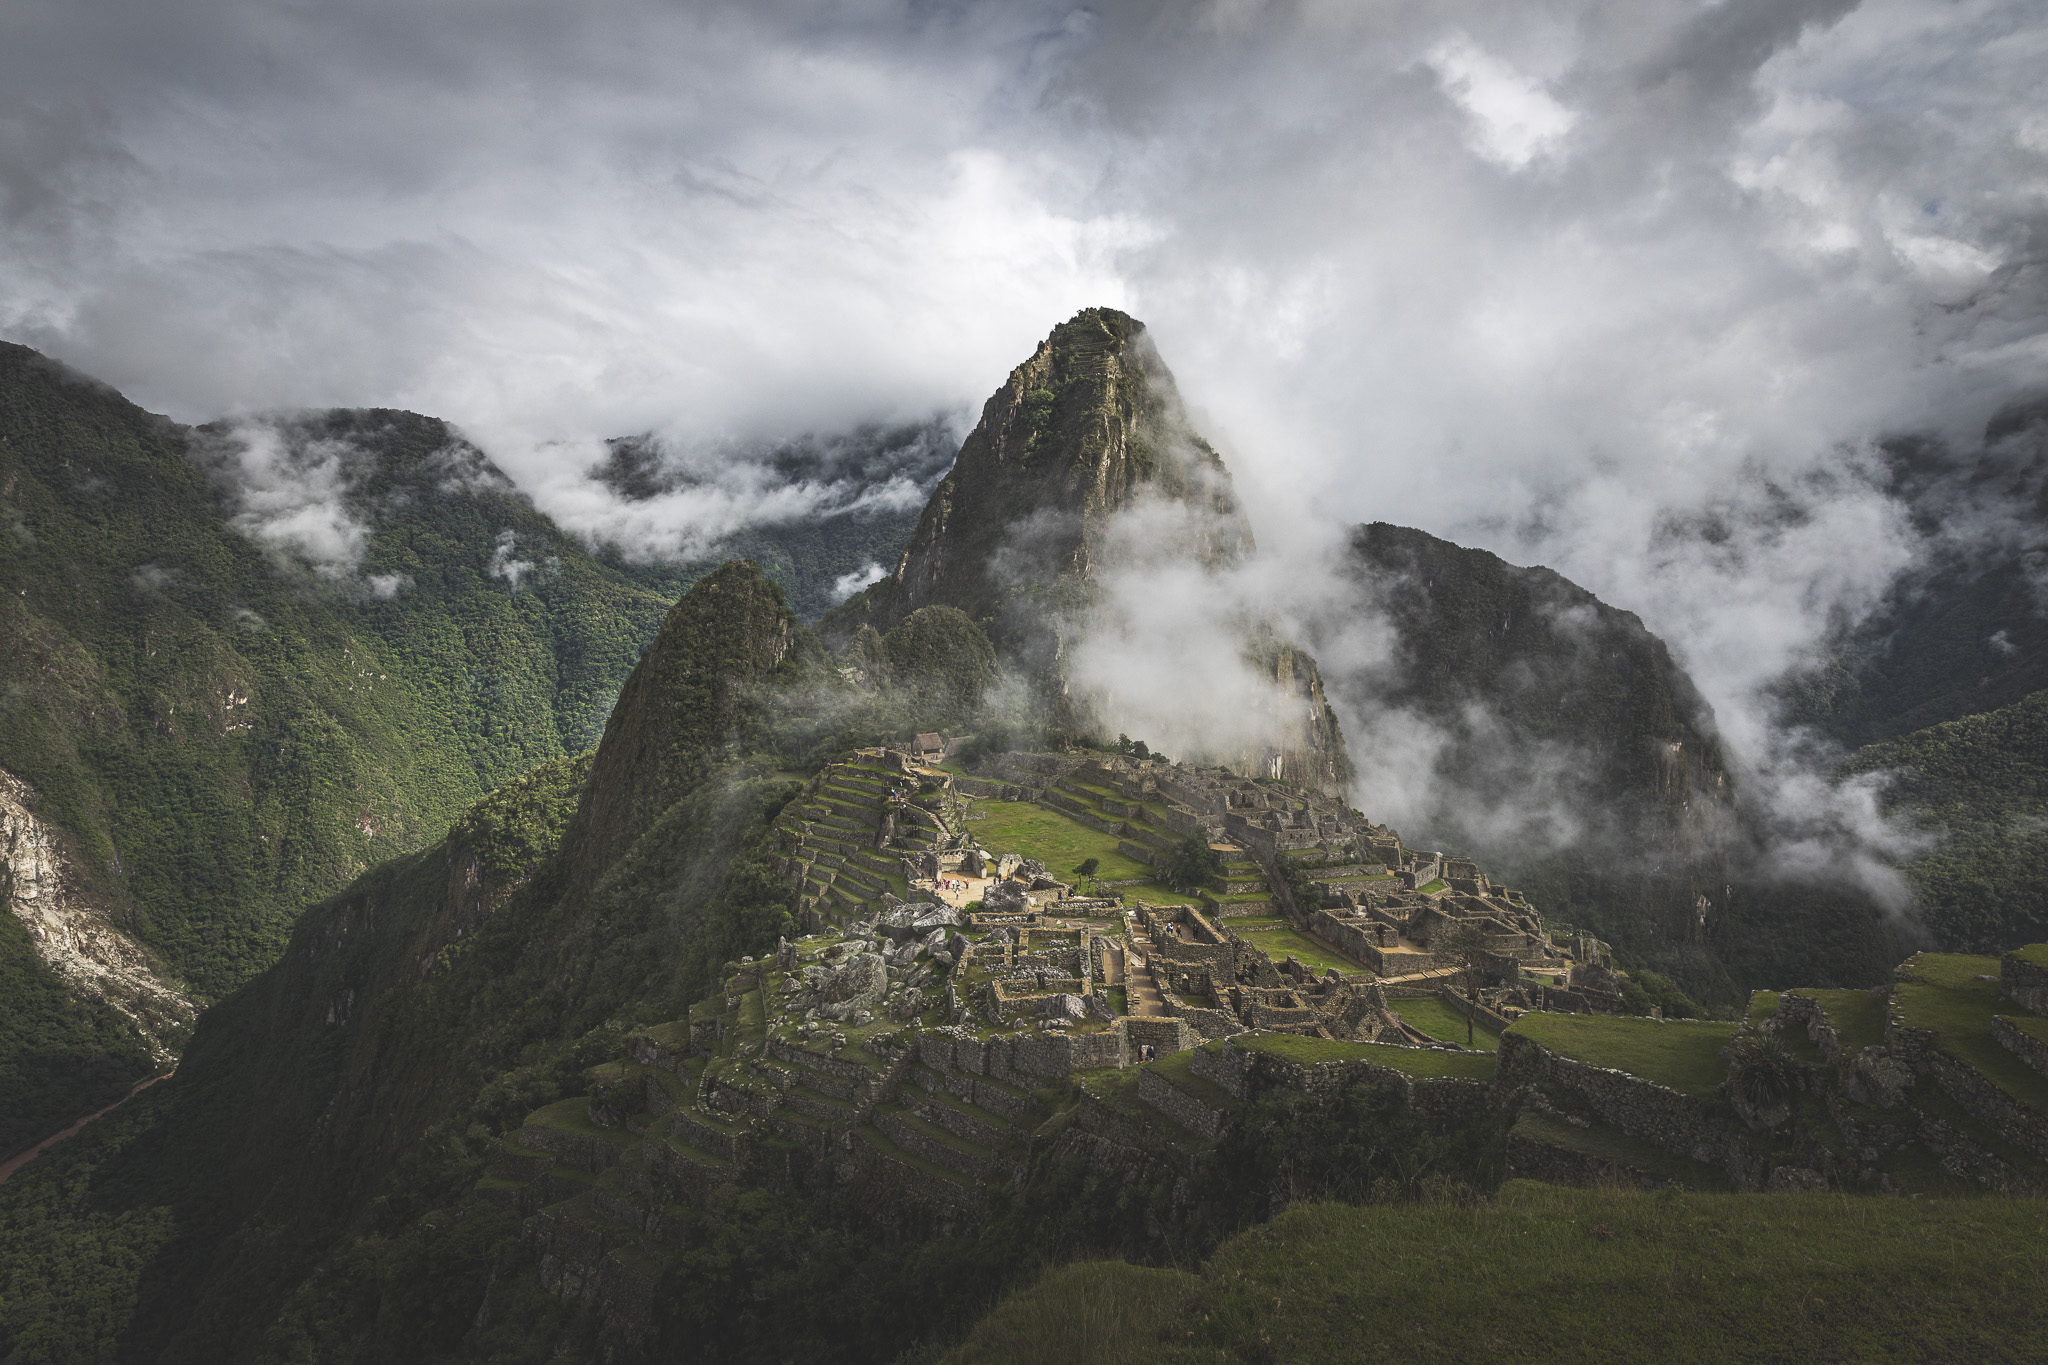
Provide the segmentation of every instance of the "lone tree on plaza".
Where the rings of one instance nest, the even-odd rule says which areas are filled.
[[[1467,1004],[1468,1046],[1474,1046],[1477,999],[1476,988],[1487,952],[1487,935],[1479,925],[1467,921],[1452,928],[1440,940],[1440,952],[1456,961],[1463,974]]]
[[[1205,837],[1198,833],[1189,835],[1169,850],[1159,868],[1162,879],[1171,889],[1186,894],[1194,891],[1210,878],[1221,873],[1223,864],[1220,855],[1210,847]]]

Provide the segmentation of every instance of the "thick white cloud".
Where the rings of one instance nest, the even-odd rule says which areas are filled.
[[[573,529],[642,547],[696,545],[795,496],[738,469],[629,507],[582,477],[607,436],[647,430],[700,461],[795,432],[973,409],[1054,322],[1093,302],[1141,315],[1232,465],[1266,546],[1310,562],[1342,521],[1402,521],[1560,569],[1669,637],[1754,762],[1773,744],[1753,688],[1805,651],[1833,612],[1860,610],[1921,546],[1863,473],[1870,438],[1910,426],[1969,436],[2001,399],[2048,379],[2048,16],[2033,0],[1545,0],[1375,7],[1319,0],[1110,3],[593,4],[347,1],[306,8],[217,0],[121,5],[19,0],[0,48],[0,328],[183,418],[326,404],[405,406],[455,420]],[[262,525],[346,558],[347,527],[290,521],[290,498],[255,487]]]

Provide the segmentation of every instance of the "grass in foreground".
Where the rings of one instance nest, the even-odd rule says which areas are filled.
[[[2036,1200],[1907,1200],[1844,1196],[1676,1194],[1569,1190],[1515,1181],[1484,1204],[1302,1205],[1226,1243],[1197,1277],[1101,1262],[1062,1268],[1004,1302],[946,1360],[962,1365],[1051,1360],[1153,1362],[1512,1360],[1523,1362],[1932,1361],[2035,1361],[2048,1320],[2048,1260],[2037,1251],[2048,1230],[2048,1205]]]
[[[1621,1070],[1700,1098],[1712,1098],[1727,1075],[1727,1063],[1718,1055],[1736,1031],[1734,1024],[1661,1021],[1619,1016],[1532,1013],[1521,1016],[1510,1030],[1557,1054],[1596,1066]]]

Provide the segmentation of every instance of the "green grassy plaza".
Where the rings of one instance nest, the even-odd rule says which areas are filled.
[[[964,827],[980,845],[994,852],[1014,852],[1043,863],[1051,875],[1062,880],[1071,880],[1076,866],[1093,857],[1099,864],[1094,876],[1102,881],[1152,877],[1152,868],[1118,852],[1118,838],[1090,828],[1058,812],[1027,802],[976,800],[973,810],[985,818],[968,821]]]

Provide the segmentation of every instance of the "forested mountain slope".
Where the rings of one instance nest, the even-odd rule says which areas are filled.
[[[92,1200],[50,1217],[37,1235],[58,1246],[97,1236],[96,1208],[128,1209],[120,1271],[100,1325],[79,1324],[69,1341],[118,1333],[126,1359],[205,1360],[291,1357],[297,1340],[362,1340],[369,1359],[431,1358],[435,1343],[377,1337],[380,1310],[401,1327],[429,1319],[461,1335],[464,1321],[388,1298],[392,1276],[438,1275],[421,1293],[480,1296],[497,1260],[520,1257],[516,1221],[470,1205],[456,1242],[435,1249],[444,1206],[472,1188],[498,1134],[535,1106],[580,1088],[582,1069],[617,1050],[622,1028],[682,1014],[728,958],[769,947],[791,928],[792,893],[769,824],[799,783],[786,765],[904,728],[906,698],[927,694],[906,649],[894,684],[862,687],[848,681],[755,565],[734,562],[702,580],[671,610],[659,636],[628,680],[596,755],[545,763],[472,807],[438,845],[379,866],[302,916],[279,962],[204,1014],[178,1074],[140,1115],[99,1135]],[[968,638],[924,643],[925,668],[937,679],[970,674],[989,645],[962,619]],[[364,1235],[429,1259],[408,1270],[357,1243]],[[38,1320],[29,1303],[0,1336]],[[41,1199],[33,1183],[9,1199]]]
[[[1920,916],[1939,944],[1952,951],[1988,953],[2048,938],[2048,690],[1991,712],[1950,721],[1858,750],[1844,765],[1845,775],[1886,773],[1885,808],[1915,825],[1931,845],[1904,866],[1918,897]]]
[[[1723,756],[1711,709],[1665,647],[1633,614],[1613,608],[1547,568],[1518,566],[1417,530],[1375,523],[1354,531],[1345,563],[1360,614],[1386,620],[1396,645],[1383,662],[1329,677],[1330,689],[1366,720],[1360,765],[1370,768],[1380,743],[1395,755],[1427,748],[1426,811],[1409,836],[1462,849],[1522,887],[1552,921],[1580,925],[1611,941],[1625,961],[1671,975],[1708,1003],[1730,1008],[1752,988],[1795,981],[1858,986],[1880,980],[1901,951],[1892,929],[1872,902],[1852,886],[1782,879],[1764,852],[1770,831],[1745,805]]]
[[[691,570],[606,565],[539,513],[482,454],[439,420],[399,411],[342,411],[196,429],[179,427],[21,346],[0,346],[0,744],[0,771],[20,798],[0,814],[11,909],[29,932],[0,934],[0,965],[20,987],[0,998],[0,1075],[15,1076],[0,1124],[0,1155],[113,1098],[177,1049],[191,1014],[183,999],[214,1000],[275,959],[300,909],[373,865],[437,839],[464,807],[511,777],[596,743],[622,682]],[[101,966],[118,958],[143,983],[119,1001],[126,1013],[107,1008]],[[32,845],[47,874],[33,897],[25,860]]]

